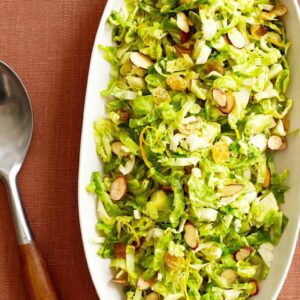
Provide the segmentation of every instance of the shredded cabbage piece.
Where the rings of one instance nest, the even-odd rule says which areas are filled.
[[[95,121],[94,132],[98,154],[104,165],[103,174],[94,172],[88,191],[96,195],[98,220],[97,229],[101,238],[99,256],[111,259],[111,266],[116,272],[115,282],[124,284],[128,300],[157,299],[224,300],[247,299],[256,293],[259,281],[267,277],[274,257],[273,250],[280,238],[288,221],[280,207],[284,200],[288,171],[278,173],[273,159],[274,153],[287,148],[288,114],[293,102],[285,95],[291,75],[286,56],[290,46],[281,17],[286,13],[286,8],[276,0],[125,0],[122,11],[113,11],[108,20],[112,30],[113,46],[98,46],[111,66],[111,80],[102,95],[107,98],[108,118]]]

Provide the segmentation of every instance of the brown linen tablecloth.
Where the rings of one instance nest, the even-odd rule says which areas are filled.
[[[12,66],[19,74],[26,85],[31,96],[34,114],[34,135],[28,156],[19,178],[20,186],[26,209],[35,235],[46,258],[61,299],[72,300],[87,300],[98,299],[88,272],[82,246],[77,211],[77,179],[81,124],[87,75],[91,51],[97,28],[106,0],[0,0],[0,59]],[[17,244],[4,185],[0,183],[0,300],[25,300],[22,284]],[[289,275],[279,299],[300,299],[300,250],[299,245]]]

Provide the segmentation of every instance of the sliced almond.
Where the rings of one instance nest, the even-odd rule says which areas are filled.
[[[149,293],[151,294],[146,295],[145,300],[159,300],[160,298],[159,294],[158,294],[154,292]]]
[[[198,231],[196,227],[191,223],[187,222],[184,227],[184,239],[186,243],[190,248],[195,249],[198,247],[199,243]]]
[[[282,139],[282,144],[280,148],[277,150],[280,150],[281,151],[286,149],[287,147],[287,139],[288,138],[284,137]]]
[[[112,183],[111,187],[110,196],[113,201],[118,201],[122,199],[126,194],[127,190],[127,181],[125,177],[124,176],[120,176]]]
[[[138,67],[144,69],[148,69],[151,65],[152,67],[153,63],[151,59],[147,56],[139,52],[132,52],[130,56],[130,59],[133,64]]]
[[[244,48],[246,45],[246,41],[244,37],[240,31],[238,29],[234,28],[227,33],[227,37],[230,42],[235,48],[240,49]]]
[[[253,251],[254,250],[250,247],[244,247],[242,248],[235,252],[235,253],[234,257],[236,261],[239,261],[244,260],[248,257],[250,256]]]
[[[155,278],[150,278],[152,279],[146,280],[144,278],[142,274],[138,279],[137,283],[137,287],[141,290],[145,290],[150,288],[155,282]]]
[[[167,268],[173,270],[179,270],[184,268],[185,266],[185,259],[182,257],[175,256],[168,253],[167,252],[164,256],[164,261]]]
[[[261,25],[258,25],[254,24],[256,25],[251,25],[250,29],[252,36],[257,37],[255,38],[260,38],[264,36],[267,32],[267,30],[265,26]]]
[[[177,12],[177,25],[179,29],[186,33],[188,33],[190,31],[188,18],[183,12],[179,12],[178,14]]]
[[[242,184],[228,184],[230,185],[226,185],[222,188],[218,189],[218,192],[224,197],[232,196],[233,195],[238,193],[243,190],[245,186]]]
[[[123,285],[127,284],[128,282],[126,279],[122,278],[114,278],[113,277],[112,282]]]
[[[278,135],[275,135],[271,136],[268,140],[268,148],[272,150],[278,150],[280,149],[282,145],[282,141],[281,137],[277,136]]]
[[[114,255],[115,258],[124,259],[126,258],[126,246],[128,245],[121,243],[117,243],[113,245],[113,249]]]
[[[250,296],[254,296],[258,294],[259,292],[259,285],[257,280],[253,279],[251,282],[253,285],[253,289],[250,295]]]
[[[220,111],[225,114],[229,114],[233,109],[235,105],[235,97],[233,93],[232,92],[228,92],[227,94],[226,92],[226,103],[225,107],[220,107]]]
[[[268,12],[262,12],[261,17],[262,19],[270,21],[275,19],[276,17],[280,17],[285,15],[287,12],[287,8],[283,4],[279,4],[279,6]]]
[[[128,112],[124,110],[118,110],[117,114],[118,112],[120,119],[120,121],[125,122],[126,122],[130,119],[130,115],[129,112]]]
[[[286,115],[283,119],[282,121],[285,131],[288,132],[290,128],[290,119],[289,115]]]
[[[266,172],[264,180],[263,184],[262,182],[262,187],[264,188],[268,188],[270,186],[271,182],[271,174],[270,169],[267,165],[266,170]]]
[[[214,100],[220,107],[224,107],[225,109],[226,105],[226,95],[224,91],[220,89],[216,88],[214,90],[213,88],[212,95]]]
[[[237,277],[235,271],[231,269],[228,269],[224,270],[221,274],[221,276],[224,280],[225,278],[226,283],[230,284],[234,282],[235,281]]]

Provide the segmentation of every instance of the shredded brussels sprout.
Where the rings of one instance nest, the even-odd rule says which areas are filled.
[[[103,174],[94,173],[88,190],[97,196],[98,232],[104,239],[99,251],[101,257],[111,259],[111,267],[115,269],[114,283],[124,285],[128,300],[155,299],[225,300],[246,299],[258,293],[259,281],[267,277],[273,258],[273,247],[278,243],[288,219],[280,209],[287,187],[285,183],[288,171],[277,173],[272,154],[287,148],[288,114],[293,102],[285,96],[290,76],[286,55],[291,43],[287,39],[281,18],[288,10],[276,0],[125,0],[121,12],[113,11],[109,18],[114,46],[99,46],[111,67],[111,80],[102,95],[107,98],[108,118],[96,120],[94,132],[98,153],[104,164]]]

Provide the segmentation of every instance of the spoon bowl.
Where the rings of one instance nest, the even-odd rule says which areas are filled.
[[[10,69],[7,65],[0,61],[0,174],[7,177],[10,171],[13,170],[18,171],[22,164],[31,141],[33,126],[33,116],[28,94],[23,84],[15,72]]]
[[[10,204],[16,231],[17,239],[19,244],[21,263],[24,273],[24,281],[28,299],[35,300],[57,300],[58,298],[44,260],[38,246],[35,241],[24,210],[17,183],[17,176],[25,157],[31,141],[33,126],[33,116],[29,96],[23,84],[20,79],[14,71],[4,63],[0,61],[0,177],[2,177],[6,185],[9,196]]]

